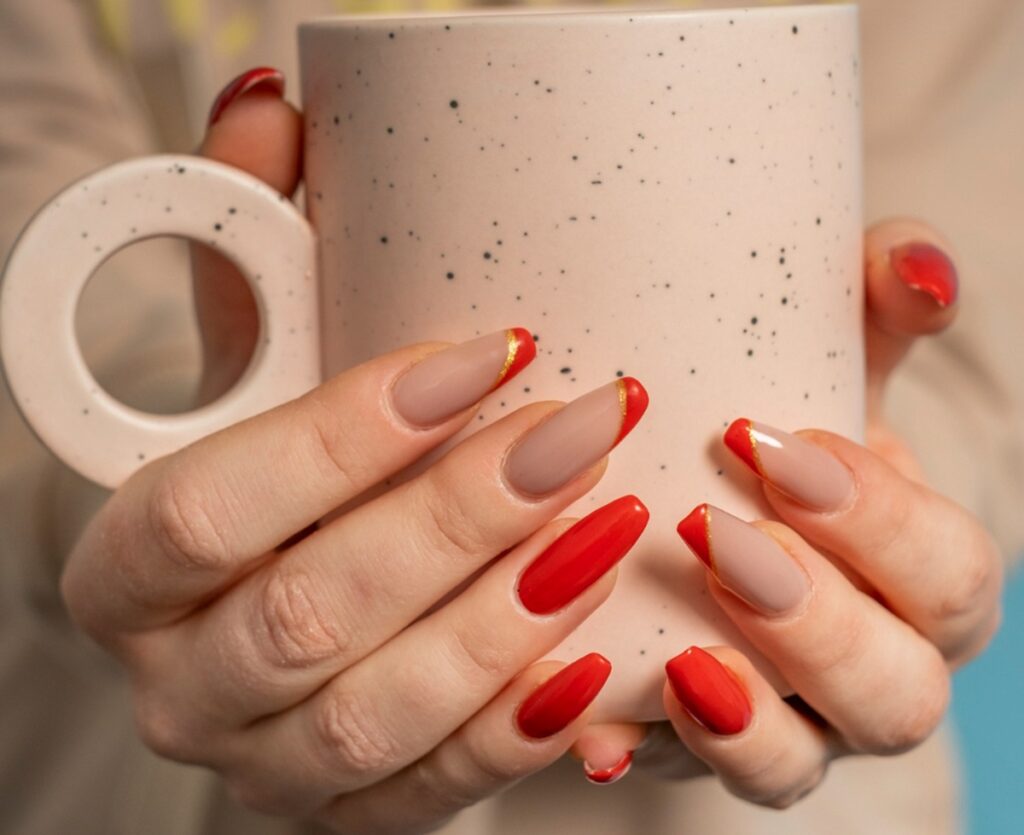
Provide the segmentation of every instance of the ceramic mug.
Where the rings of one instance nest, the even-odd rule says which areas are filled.
[[[460,438],[534,399],[570,399],[623,375],[641,379],[652,401],[644,420],[613,456],[603,482],[566,512],[578,516],[624,493],[638,494],[652,511],[648,529],[621,565],[615,591],[585,623],[545,657],[570,660],[591,650],[608,656],[615,671],[595,704],[595,719],[659,719],[665,660],[691,644],[729,643],[743,650],[782,693],[792,692],[775,669],[747,643],[707,595],[702,568],[675,534],[676,521],[704,500],[747,518],[774,518],[754,477],[722,447],[722,430],[740,415],[792,430],[815,425],[863,441],[864,413],[861,175],[857,12],[852,4],[717,11],[635,10],[511,11],[328,18],[300,26],[307,218],[271,189],[238,170],[192,157],[152,157],[123,162],[69,186],[31,221],[7,263],[0,313],[3,360],[16,403],[43,442],[69,465],[96,482],[115,488],[144,462],[303,393],[333,374],[402,345],[431,338],[455,342],[521,324],[535,333],[539,356],[517,379],[483,402],[480,417]],[[261,337],[248,368],[230,393],[191,413],[164,416],[141,413],[114,400],[97,385],[82,359],[73,331],[74,305],[88,277],[109,255],[133,241],[164,233],[200,240],[233,259],[248,279],[261,316]]]

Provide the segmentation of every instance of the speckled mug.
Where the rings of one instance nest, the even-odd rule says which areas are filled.
[[[652,511],[648,529],[622,566],[609,601],[547,657],[567,659],[595,650],[611,659],[615,672],[596,703],[596,719],[662,719],[663,662],[690,644],[730,643],[744,650],[782,693],[791,689],[709,600],[700,565],[677,538],[674,523],[697,503],[707,500],[748,518],[773,517],[752,474],[723,450],[720,433],[739,415],[792,429],[817,425],[862,441],[864,416],[861,186],[857,14],[852,4],[721,11],[632,10],[516,11],[331,18],[300,27],[308,220],[264,185],[233,169],[187,156],[126,161],[69,187],[34,218],[8,262],[0,303],[0,338],[11,391],[34,430],[64,461],[98,483],[116,487],[144,461],[297,395],[338,371],[405,344],[429,338],[456,341],[519,324],[538,334],[539,359],[512,385],[486,401],[473,430],[536,398],[570,399],[617,376],[636,375],[650,391],[651,407],[596,489],[568,512],[579,514],[626,492],[639,494]],[[74,339],[73,312],[85,280],[103,260],[128,242],[157,234],[178,234],[206,242],[235,259],[249,280],[261,313],[262,338],[243,378],[222,399],[190,414],[146,415],[113,400],[91,377]]]

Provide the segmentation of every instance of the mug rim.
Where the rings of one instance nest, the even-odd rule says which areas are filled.
[[[315,17],[298,23],[299,30],[359,29],[363,27],[377,29],[398,24],[403,27],[422,28],[420,24],[431,24],[443,21],[474,23],[480,22],[550,24],[565,20],[577,20],[581,18],[616,19],[641,17],[646,20],[662,18],[686,23],[703,18],[718,18],[738,15],[761,17],[797,15],[802,19],[809,16],[857,13],[858,2],[844,2],[803,3],[788,5],[748,6],[705,8],[627,7],[608,9],[594,5],[553,9],[524,6],[513,9],[501,8],[476,8],[464,12],[406,11],[369,14],[338,14]]]

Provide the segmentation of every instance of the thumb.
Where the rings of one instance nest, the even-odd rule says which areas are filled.
[[[939,234],[925,224],[910,219],[895,219],[876,224],[865,233],[866,298],[865,339],[869,423],[882,423],[882,398],[890,375],[909,351],[919,336],[936,333],[950,326],[956,316],[959,291],[957,273],[950,255],[950,247]]]
[[[227,85],[213,104],[208,129],[198,151],[198,155],[231,165],[259,178],[283,194],[291,196],[297,187],[301,172],[302,123],[300,114],[283,100],[284,78],[280,72],[271,68],[257,68],[242,74]],[[259,320],[255,300],[243,276],[228,258],[204,246],[191,244],[194,302],[202,347],[203,365],[196,405],[206,404],[227,391],[243,372],[253,352],[259,332]]]
[[[571,747],[569,752],[572,757],[582,762],[585,775],[592,783],[612,783],[622,778],[628,771],[632,763],[632,754],[645,740],[649,726],[635,723],[595,723],[587,726]]]

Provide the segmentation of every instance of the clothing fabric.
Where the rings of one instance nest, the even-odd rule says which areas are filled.
[[[1024,168],[1015,155],[1024,127],[1024,5],[1010,0],[863,0],[862,15],[868,222],[891,215],[917,215],[936,225],[954,243],[962,281],[959,319],[946,334],[921,340],[891,382],[887,405],[891,421],[917,452],[932,486],[971,509],[995,535],[1009,562],[1024,546],[1024,378],[1019,368],[1024,285],[1019,279],[1018,222],[1024,215]],[[134,734],[129,685],[120,666],[72,628],[57,592],[61,567],[82,527],[109,494],[66,469],[30,434],[5,388],[0,397],[0,825],[3,832],[173,835],[302,833],[302,825],[246,811],[227,797],[217,776],[206,770],[162,760],[143,747]],[[423,3],[242,0],[9,0],[0,4],[0,255],[5,258],[23,224],[47,198],[76,178],[125,157],[196,147],[210,102],[225,81],[253,65],[282,67],[296,96],[295,23],[308,17],[350,11],[455,8],[454,0],[427,0]],[[680,782],[657,781],[636,770],[613,787],[592,787],[570,757],[460,814],[442,831],[451,835],[522,833],[865,833],[936,835],[959,831],[960,784],[954,738],[945,724],[926,744],[893,758],[850,757],[835,762],[820,789],[784,813],[753,806],[730,795],[714,777]],[[200,359],[183,250],[171,241],[156,241],[120,253],[86,291],[77,320],[80,343],[101,384],[131,404],[158,411],[186,410],[194,397]]]

